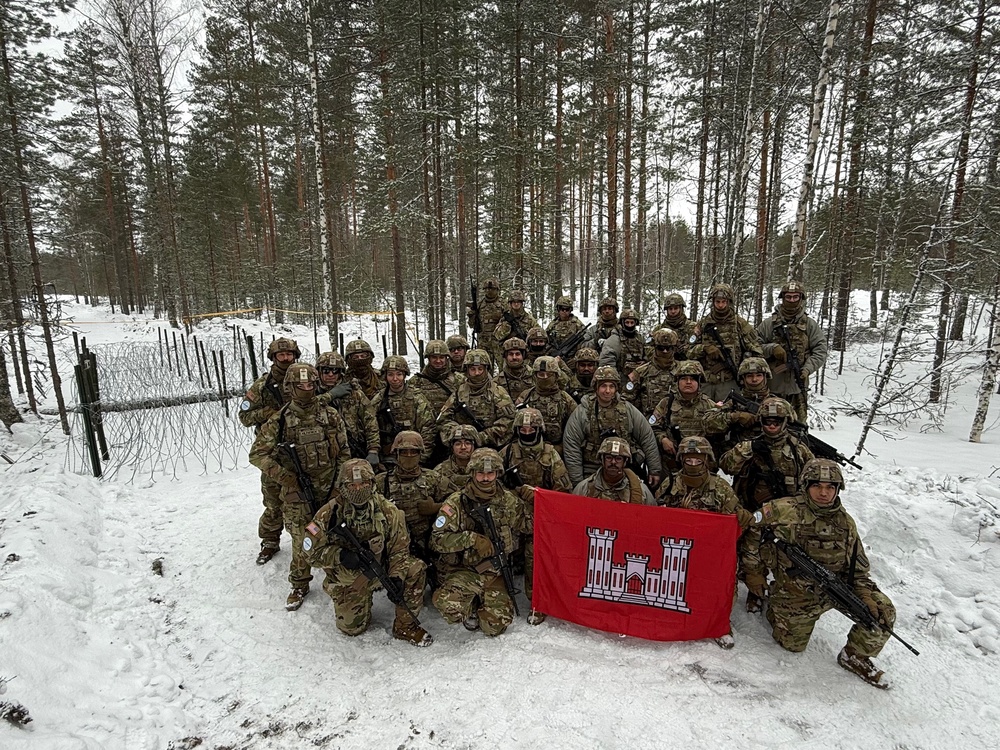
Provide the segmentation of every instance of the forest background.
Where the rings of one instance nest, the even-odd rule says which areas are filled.
[[[968,315],[991,310],[984,360],[995,381],[998,355],[1000,95],[996,49],[999,9],[982,0],[806,2],[516,0],[491,4],[461,0],[205,0],[80,0],[0,0],[0,223],[4,269],[0,277],[6,345],[0,349],[0,392],[10,371],[33,407],[26,327],[37,320],[48,333],[47,299],[65,292],[127,312],[153,312],[179,327],[215,313],[237,311],[326,326],[332,342],[347,311],[392,311],[395,352],[407,353],[407,328],[419,320],[421,338],[444,338],[469,299],[469,278],[497,274],[505,288],[522,287],[536,318],[550,318],[557,295],[570,293],[585,316],[594,300],[611,293],[652,321],[667,290],[686,290],[692,318],[713,280],[737,285],[740,312],[754,323],[771,310],[775,288],[792,275],[805,279],[836,352],[891,310],[901,336],[916,310],[937,309],[930,347],[928,402],[947,395],[949,342],[963,339]],[[854,288],[870,289],[867,321],[849,319]],[[50,376],[59,386],[54,350],[48,341]]]

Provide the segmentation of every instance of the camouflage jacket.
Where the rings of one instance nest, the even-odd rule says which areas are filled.
[[[654,360],[638,366],[629,376],[629,380],[624,384],[623,397],[638,408],[647,418],[652,415],[657,404],[674,390],[675,381],[672,362],[669,367],[662,367]]]
[[[430,407],[432,414],[436,419],[448,398],[454,393],[460,383],[464,381],[464,376],[460,373],[455,372],[450,368],[442,375],[438,375],[432,372],[429,366],[425,366],[423,370],[410,378],[407,382],[408,386],[425,397]]]
[[[405,514],[407,526],[414,541],[426,539],[440,503],[452,491],[447,480],[432,469],[420,469],[416,476],[405,476],[397,466],[393,472],[382,472],[375,477],[375,485],[377,490]],[[418,508],[419,502],[430,499],[435,505],[433,512],[422,514]]]
[[[459,491],[464,488],[469,477],[469,473],[467,469],[461,468],[455,460],[454,456],[450,456],[433,468],[447,485],[448,489],[448,493]]]
[[[537,409],[542,415],[545,421],[544,438],[545,442],[554,447],[561,448],[563,441],[563,435],[565,424],[577,407],[577,403],[566,391],[559,389],[552,393],[541,394],[534,386],[521,395],[517,403],[518,407],[528,407]]]
[[[445,404],[438,418],[438,427],[442,442],[446,444],[454,427],[460,424],[473,425],[478,431],[479,447],[498,447],[510,439],[515,405],[506,391],[488,378],[486,382],[475,388],[469,381],[463,382]],[[481,424],[477,426],[461,406],[463,403]]]
[[[617,318],[609,322],[605,322],[599,317],[594,327],[593,336],[594,349],[600,353],[608,338],[618,330],[618,323]]]
[[[487,532],[469,511],[481,504],[464,490],[450,494],[445,500],[432,526],[430,548],[441,554],[438,565],[444,575],[462,569],[471,569],[480,574],[498,574],[491,560],[480,556],[473,547],[475,543],[474,533],[489,537]],[[494,496],[489,503],[496,527],[504,544],[505,552],[511,553],[518,548],[519,534],[531,532],[519,497],[497,484]]]
[[[718,321],[711,315],[704,317],[697,325],[698,342],[690,346],[687,353],[688,358],[700,361],[706,374],[706,382],[715,384],[737,379],[737,372],[731,372],[723,358],[713,358],[708,355],[706,348],[711,345],[718,346],[715,337],[709,334],[706,326],[715,326],[737,369],[744,358],[752,356],[764,356],[756,330],[745,320],[734,314],[728,318]]]
[[[654,498],[650,490],[635,473],[626,468],[624,478],[613,486],[606,483],[600,470],[595,471],[591,476],[577,483],[573,490],[573,494],[588,497],[626,503],[650,505],[656,504]]]
[[[373,398],[371,405],[377,420],[380,438],[380,454],[383,459],[392,456],[391,446],[397,434],[402,431],[409,430],[419,432],[424,439],[424,448],[421,454],[421,461],[426,461],[430,456],[434,446],[436,419],[423,395],[404,384],[399,394],[392,394],[387,387]]]
[[[690,359],[689,352],[689,348],[693,345],[692,336],[697,342],[697,326],[695,322],[682,315],[680,320],[674,321],[664,318],[659,327],[672,330],[677,334],[678,341],[674,357],[676,361]]]
[[[503,314],[509,308],[507,303],[500,295],[493,301],[486,299],[483,294],[478,301],[478,308],[469,310],[467,314],[467,320],[470,328],[478,334],[481,340],[492,338],[497,325],[501,319]]]
[[[763,320],[756,329],[761,341],[764,355],[768,359],[774,374],[768,384],[774,394],[784,396],[800,393],[800,388],[792,372],[788,369],[787,362],[776,362],[773,358],[774,347],[779,344],[787,350],[787,344],[775,329],[780,325],[787,324],[788,334],[794,350],[798,357],[804,377],[821,369],[826,362],[828,351],[826,337],[817,322],[804,313],[800,313],[790,320],[786,321],[778,306],[770,319]]]
[[[570,492],[572,486],[565,465],[557,451],[543,441],[542,445],[526,448],[515,442],[510,444],[502,453],[504,464],[508,470],[515,469],[524,485],[514,490],[525,504],[525,511],[529,517],[533,517],[534,499],[534,487],[565,492]]]
[[[500,373],[494,380],[495,383],[506,391],[512,400],[516,402],[521,395],[532,386],[534,381],[530,366],[523,365],[518,372],[512,372],[505,362]]]
[[[352,390],[349,394],[336,398],[332,397],[333,390],[328,390],[320,394],[317,399],[325,402],[336,409],[344,420],[348,438],[351,456],[355,458],[365,458],[370,451],[379,452],[379,429],[370,400],[365,396],[357,382],[352,379],[350,382]]]
[[[250,450],[250,462],[272,480],[282,485],[282,499],[287,502],[306,502],[291,463],[279,447],[281,443],[293,444],[303,470],[312,480],[318,503],[324,501],[342,464],[349,458],[346,430],[342,419],[337,410],[315,399],[311,404],[303,407],[292,401],[266,422],[258,434]]]
[[[612,366],[626,379],[635,369],[646,361],[645,342],[645,335],[638,330],[631,336],[627,335],[619,328],[609,335],[600,351],[600,356],[598,366]]]
[[[693,488],[686,485],[679,474],[675,474],[671,481],[664,481],[657,494],[658,503],[662,506],[705,511],[736,516],[741,529],[748,527],[753,521],[753,515],[740,505],[739,501],[731,485],[724,479],[716,475],[709,474],[701,487]]]
[[[716,408],[716,403],[700,392],[691,400],[683,399],[675,390],[659,401],[649,419],[658,443],[665,437],[676,443],[671,427],[678,427],[682,437],[698,436],[706,437],[713,433],[707,423],[707,418]]]
[[[385,388],[385,383],[378,371],[370,367],[367,372],[358,374],[349,369],[347,376],[355,379],[364,394],[369,400],[373,399],[378,392]]]
[[[537,320],[523,309],[518,315],[508,310],[504,312],[510,312],[515,324],[514,326],[504,318],[502,313],[499,321],[493,333],[493,339],[497,344],[501,344],[509,338],[515,336],[525,339],[529,330],[537,325]],[[512,330],[515,328],[519,329],[516,331]]]
[[[734,488],[743,506],[754,511],[769,499],[796,494],[798,487],[798,478],[804,464],[814,456],[808,447],[786,432],[775,440],[761,437],[739,443],[720,457],[719,464],[722,470],[734,477]]]
[[[550,347],[554,349],[586,327],[585,324],[574,314],[568,320],[562,321],[557,318],[550,322],[546,328]],[[572,350],[566,353],[565,358],[570,359],[580,347],[592,345],[589,335],[585,335]]]
[[[270,419],[289,399],[285,394],[281,384],[274,380],[273,368],[268,373],[257,378],[251,385],[247,391],[244,399],[241,403],[238,418],[244,427],[254,427],[259,431],[262,425]]]

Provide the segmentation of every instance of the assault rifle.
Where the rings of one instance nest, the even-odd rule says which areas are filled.
[[[397,435],[401,431],[391,410],[388,385],[383,393],[382,401],[376,414],[380,435],[380,442],[386,455],[391,455],[391,451],[388,450],[387,446],[391,446]]]
[[[787,323],[783,323],[774,327],[774,332],[783,339],[786,356],[786,365],[788,370],[791,371],[796,382],[800,389],[805,393],[806,385],[802,373],[802,364],[798,354],[792,344]]]
[[[486,425],[475,415],[464,401],[460,401],[456,398],[455,405],[456,412],[463,414],[468,419],[469,419],[477,431],[481,432],[486,429]]]
[[[560,357],[565,360],[574,352],[586,337],[593,325],[592,324],[581,329],[564,340],[560,343],[557,343],[552,340],[552,336],[550,333],[550,345],[552,356]]]
[[[278,448],[287,456],[293,468],[302,494],[305,498],[309,507],[311,515],[315,515],[319,508],[316,497],[315,487],[311,477],[305,471],[302,466],[297,452],[295,443],[282,442],[278,444]]]
[[[798,421],[789,421],[788,426],[789,432],[804,442],[817,458],[823,458],[836,461],[840,465],[850,465],[860,470],[864,468],[850,458],[841,453],[833,446],[819,439],[808,431],[808,425]],[[738,389],[733,389],[726,398],[739,406],[741,410],[754,414],[758,413],[760,406],[758,402],[745,398]]]
[[[734,379],[738,379],[738,368],[735,363],[730,352],[721,336],[715,323],[707,323],[703,330],[711,336],[715,341],[720,350],[725,365],[732,373]]]
[[[420,627],[419,620],[411,608],[406,604],[402,585],[397,585],[384,568],[369,547],[361,542],[344,520],[330,527],[330,531],[345,541],[356,554],[360,562],[360,571],[370,580],[376,577],[384,588],[390,601],[398,606],[403,607],[413,620],[415,626]]]
[[[792,565],[788,572],[806,578],[815,583],[824,596],[829,599],[835,608],[854,622],[873,632],[882,631],[896,639],[915,655],[919,655],[918,651],[894,632],[892,628],[881,623],[870,611],[865,603],[855,594],[851,584],[835,574],[809,556],[807,552],[797,544],[780,539],[769,528],[764,531],[762,539],[763,543],[771,543],[791,561]]]
[[[751,488],[756,485],[756,477],[762,478],[768,486],[772,498],[776,499],[790,494],[785,484],[785,475],[777,469],[769,447],[762,437],[756,437],[751,442],[753,453],[766,465],[766,471],[762,476],[755,463],[748,464],[749,468],[747,476],[750,481]]]
[[[514,595],[519,592],[515,589],[513,573],[509,556],[495,523],[490,504],[472,503],[470,513],[474,519],[478,521],[485,531],[494,548],[494,554],[490,559],[501,574],[507,594],[511,600],[516,615],[520,617],[520,612]]]
[[[472,320],[473,344],[474,348],[476,344],[476,334],[480,333],[482,329],[482,324],[479,316],[478,295],[478,287],[471,274],[469,278],[470,284],[470,290],[471,306],[473,313]]]
[[[526,341],[527,334],[516,317],[508,310],[503,313],[502,319],[508,323],[510,327],[510,333],[509,337],[516,337]]]
[[[254,337],[248,333],[245,337],[251,368],[252,376],[255,381],[259,376]]]

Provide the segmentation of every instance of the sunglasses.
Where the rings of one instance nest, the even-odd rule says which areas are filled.
[[[765,417],[760,420],[762,425],[769,426],[779,426],[783,423],[784,419],[779,417]]]
[[[319,367],[318,370],[320,374],[343,374],[344,370],[339,368],[331,367]]]

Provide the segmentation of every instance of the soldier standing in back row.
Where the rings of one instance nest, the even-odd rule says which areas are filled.
[[[598,311],[599,317],[596,322],[593,334],[593,347],[599,355],[605,342],[616,329],[619,324],[618,319],[618,314],[620,309],[618,301],[611,296],[603,298],[598,306]]]
[[[369,399],[365,396],[357,382],[350,378],[346,378],[347,367],[343,358],[338,352],[324,352],[317,359],[317,367],[320,377],[319,398],[327,402],[339,412],[345,423],[352,458],[365,458],[375,468],[379,462],[379,438],[377,421]]]
[[[452,370],[456,373],[465,375],[465,357],[470,348],[469,343],[465,337],[460,335],[453,335],[447,338],[446,343]]]
[[[292,399],[263,426],[250,451],[250,462],[281,487],[282,510],[285,526],[292,538],[292,556],[289,574],[291,590],[286,600],[286,610],[298,610],[308,592],[312,576],[307,555],[308,549],[303,548],[306,527],[318,508],[312,506],[303,480],[307,477],[314,491],[313,501],[318,504],[325,501],[333,485],[337,472],[349,457],[346,432],[342,418],[332,406],[316,398],[316,390],[319,380],[318,372],[311,365],[296,363],[287,368],[284,385]],[[282,445],[288,445],[295,454],[304,473],[302,480],[296,472],[294,463],[288,456]]]
[[[284,377],[290,365],[296,362],[301,353],[295,341],[287,338],[277,338],[269,346],[267,356],[273,363],[268,373],[257,378],[248,390],[238,413],[239,421],[246,427],[254,427],[257,435],[265,423],[290,399],[283,387]],[[255,561],[259,566],[267,563],[279,550],[281,532],[283,528],[282,505],[280,496],[281,486],[262,472],[261,477],[261,487],[264,509],[258,524],[258,533],[260,540],[260,550]]]
[[[807,424],[807,409],[808,377],[824,366],[827,358],[827,347],[826,336],[816,321],[804,313],[804,305],[806,294],[804,286],[799,281],[788,281],[780,291],[781,302],[776,307],[772,317],[761,322],[757,329],[762,345],[764,356],[773,362],[773,376],[769,385],[772,392],[790,402],[797,413],[797,421]]]
[[[702,391],[714,401],[721,402],[737,385],[738,369],[741,362],[746,356],[763,356],[757,333],[748,322],[735,313],[735,292],[729,284],[717,283],[710,289],[709,296],[712,306],[711,312],[698,323],[699,341],[689,348],[687,357],[701,361],[705,374],[706,384]]]
[[[688,358],[687,352],[689,347],[692,343],[691,338],[696,335],[696,323],[688,318],[684,312],[685,302],[681,294],[671,293],[664,299],[664,308],[665,316],[659,328],[672,329],[678,336],[678,346],[675,357],[678,361]]]
[[[411,377],[408,383],[411,388],[425,397],[429,404],[432,416],[436,419],[448,398],[454,393],[460,383],[464,381],[464,376],[453,370],[446,342],[439,340],[432,340],[426,343],[424,352],[428,362],[423,369]],[[449,452],[446,446],[436,435],[432,446],[430,466],[446,458]]]
[[[645,352],[645,337],[638,328],[639,317],[635,310],[627,308],[622,312],[619,322],[619,326],[607,338],[600,352],[599,366],[611,366],[618,370],[624,379],[628,378],[635,369],[646,361]]]
[[[561,296],[556,301],[557,317],[549,323],[546,329],[549,345],[554,350],[585,328],[584,324],[573,312],[573,300],[568,296]],[[585,335],[569,351],[561,353],[564,361],[570,361],[578,349],[589,344],[589,337]]]
[[[374,353],[370,345],[362,339],[349,341],[345,348],[345,358],[350,371],[350,376],[356,380],[367,398],[372,399],[384,386],[384,382],[373,368]]]
[[[650,360],[636,368],[629,376],[624,388],[624,397],[633,404],[647,417],[651,416],[657,404],[673,390],[675,385],[674,367],[677,336],[675,332],[669,329],[659,329],[652,334],[653,353]]]
[[[476,336],[478,347],[486,350],[494,361],[499,361],[500,349],[500,342],[495,341],[494,334],[496,328],[507,308],[506,302],[502,298],[500,294],[500,285],[498,279],[490,277],[481,284],[479,297],[477,306],[471,301],[467,303],[469,307],[467,318],[468,324]],[[449,338],[449,349],[453,348]],[[468,341],[465,346],[468,350]]]
[[[515,337],[526,341],[530,329],[537,325],[537,321],[525,309],[526,294],[521,290],[512,290],[508,296],[508,310],[504,312],[494,331],[493,336],[495,344],[499,346],[510,337]]]
[[[576,401],[564,390],[560,387],[560,372],[556,358],[547,356],[537,357],[532,367],[534,385],[522,394],[517,403],[517,408],[530,407],[538,410],[544,420],[546,443],[561,454],[564,428],[570,416],[577,407]]]

